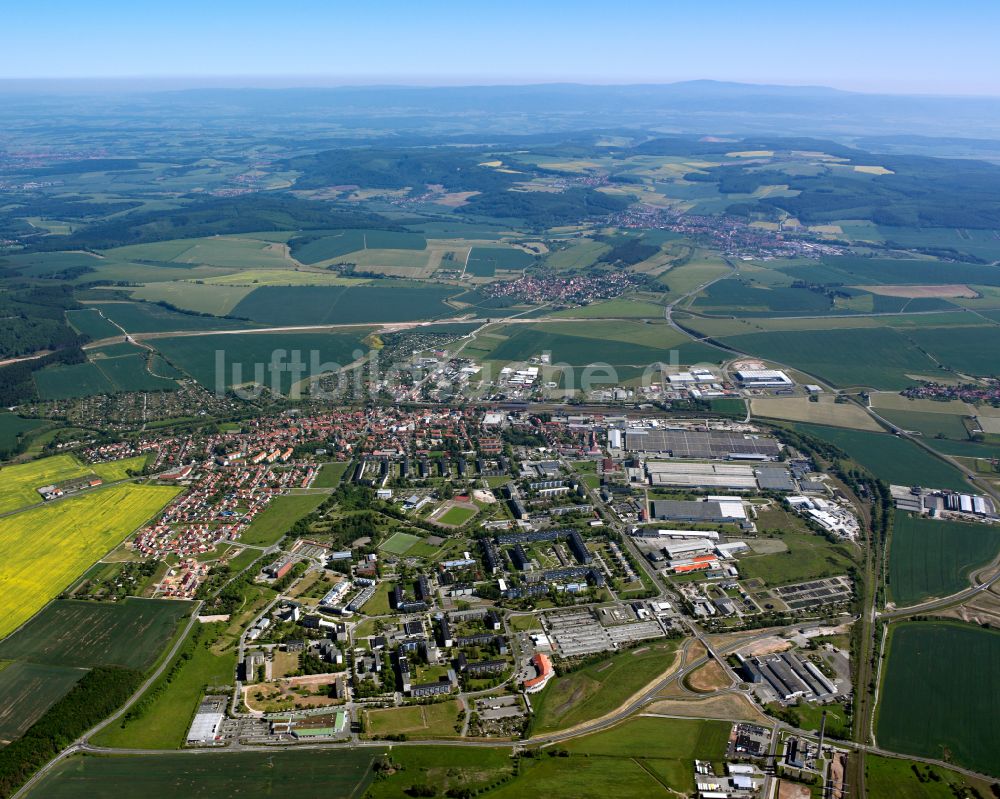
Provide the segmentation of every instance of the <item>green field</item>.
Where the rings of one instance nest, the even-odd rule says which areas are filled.
[[[802,313],[807,314],[822,314],[831,311],[831,301],[825,295],[805,289],[778,286],[767,288],[747,284],[740,279],[730,278],[715,282],[697,298],[692,307],[702,312],[731,314],[746,317]]]
[[[178,623],[194,607],[190,602],[153,600],[130,597],[118,603],[99,603],[90,601],[56,600],[14,634],[0,642],[0,659],[81,668],[109,665],[145,670],[154,662],[173,635]]]
[[[272,545],[288,532],[293,524],[313,511],[328,497],[324,494],[300,494],[275,497],[240,536],[240,541],[245,544],[268,547]]]
[[[435,520],[441,524],[453,526],[462,526],[476,515],[477,511],[471,508],[457,507],[452,507]]]
[[[379,546],[380,549],[395,555],[403,555],[412,547],[423,540],[419,537],[411,534],[400,532],[396,532]]]
[[[662,319],[664,315],[664,306],[654,301],[637,297],[626,296],[604,301],[600,301],[581,307],[554,312],[553,316],[557,317],[606,319],[610,318],[639,319]],[[654,297],[657,295],[648,295]]]
[[[297,350],[303,369],[298,376],[301,381],[310,377],[314,353],[319,374],[332,371],[356,361],[356,352],[367,352],[368,348],[361,342],[370,329],[360,328],[349,332],[337,333],[307,332],[272,333],[244,333],[178,337],[157,339],[155,346],[171,363],[189,374],[208,390],[215,391],[221,384],[227,387],[261,381],[267,388],[276,387],[286,394],[291,388],[292,378],[286,367]],[[217,375],[216,366],[222,364],[222,374]]]
[[[267,286],[256,289],[244,298],[232,311],[233,315],[269,325],[316,325],[355,324],[425,320],[458,315],[457,310],[445,304],[444,300],[458,292],[454,287],[431,285],[403,285],[399,282],[386,280],[377,286]]]
[[[116,393],[116,387],[94,362],[88,361],[80,364],[47,366],[33,375],[39,397],[44,400],[58,400]]]
[[[315,264],[366,249],[425,250],[428,243],[422,234],[403,231],[348,229],[330,231],[324,235],[312,234],[291,239],[289,243],[292,256],[302,264]]]
[[[96,340],[122,335],[121,330],[105,318],[97,308],[88,308],[81,310],[71,310],[66,312],[66,317],[72,327],[82,334]]]
[[[215,638],[225,628],[225,623],[215,623],[210,625],[196,624],[186,638],[181,649],[162,676],[146,691],[130,712],[119,721],[108,726],[95,737],[94,741],[100,745],[116,747],[160,749],[180,748],[184,743],[192,719],[207,686],[212,687],[231,686],[235,675],[236,665],[235,647],[219,653]]]
[[[1000,350],[1000,326],[988,327],[940,328],[924,328],[912,331],[908,334],[917,344],[928,351],[940,362],[961,373],[982,376],[996,375],[1000,369],[998,363],[997,354]]]
[[[368,615],[387,615],[392,612],[389,601],[389,595],[394,586],[392,582],[386,581],[382,581],[378,586],[375,593],[369,601],[362,607],[362,611]]]
[[[285,797],[292,795],[306,799],[358,799],[372,780],[371,762],[379,750],[314,751],[278,750],[272,753],[240,752],[200,755],[194,753],[171,756],[76,757],[65,760],[27,794],[36,799],[145,799],[157,796],[199,797],[204,799],[245,795]]]
[[[142,486],[122,484],[22,512],[0,520],[0,606],[4,611],[0,635],[6,635],[26,621],[95,562],[155,514],[181,490],[172,486]]]
[[[523,361],[550,351],[552,364],[567,364],[578,367],[599,363],[607,363],[614,367],[634,366],[641,369],[658,362],[670,363],[674,351],[680,364],[708,362],[716,363],[724,356],[720,350],[691,341],[664,324],[650,325],[632,322],[614,322],[596,320],[592,322],[567,322],[509,327],[510,337],[498,345],[489,355],[489,359],[499,362]]]
[[[611,656],[607,660],[592,664],[566,675],[552,678],[546,688],[531,700],[536,714],[532,730],[532,734],[542,734],[600,717],[612,711],[636,693],[670,669],[675,661],[676,642],[670,641],[646,646],[643,651],[628,651]]]
[[[535,257],[520,249],[504,247],[484,247],[478,246],[471,248],[465,270],[466,274],[484,277],[494,277],[496,270],[521,270],[531,265],[535,261]]]
[[[901,606],[913,605],[929,598],[947,596],[969,587],[969,574],[976,568],[987,564],[1000,553],[1000,529],[996,526],[927,519],[908,514],[897,512],[894,519],[889,558],[889,593],[892,601]]]
[[[969,439],[968,431],[962,421],[963,417],[959,414],[929,412],[888,409],[876,409],[879,414],[903,430],[912,431],[918,431],[928,438],[933,438],[939,435],[951,440],[964,441]]]
[[[181,313],[164,308],[151,302],[101,302],[92,304],[93,308],[99,309],[107,318],[112,320],[130,333],[171,332],[177,331],[242,329],[256,326],[244,320],[235,320]]]
[[[178,389],[175,381],[151,374],[147,367],[148,353],[139,354],[131,354],[120,356],[100,359],[93,362],[113,386],[115,391],[125,392],[166,391]]]
[[[595,264],[600,258],[611,250],[611,245],[589,239],[581,239],[569,242],[566,247],[553,250],[544,257],[545,265],[558,271],[567,270],[583,270]]]
[[[893,484],[962,490],[968,489],[960,473],[948,464],[939,460],[910,441],[885,433],[876,433],[798,423],[793,428],[834,444],[875,475]]]
[[[93,467],[84,465],[71,455],[61,454],[24,463],[0,468],[0,479],[3,485],[3,491],[0,495],[0,514],[41,502],[41,498],[37,491],[39,487],[94,473]]]
[[[336,487],[340,483],[343,476],[347,471],[350,466],[349,460],[342,462],[330,462],[322,465],[312,484],[312,487],[319,488],[325,488]]]
[[[905,622],[892,627],[877,720],[877,739],[880,746],[893,751],[939,759],[1000,778],[1000,747],[996,746],[996,721],[1000,716],[1000,692],[994,690],[1000,680],[1000,632],[953,622]]]
[[[797,368],[837,386],[867,386],[890,390],[899,390],[914,383],[906,374],[935,374],[937,365],[912,345],[905,336],[894,329],[884,328],[803,330],[791,335],[784,333],[756,333],[726,336],[720,339],[725,344],[743,352]]]
[[[544,756],[538,760],[525,762],[519,778],[486,795],[492,799],[521,799],[526,796],[571,797],[575,799],[644,799],[677,796],[670,793],[667,786],[693,784],[693,777],[685,777],[682,761],[592,757],[549,758]]]
[[[50,707],[67,693],[86,672],[80,669],[51,664],[16,662],[4,665],[0,672],[0,746],[5,745],[25,732]]]

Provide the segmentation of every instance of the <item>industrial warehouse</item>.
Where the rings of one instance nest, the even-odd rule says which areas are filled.
[[[740,655],[736,656],[740,664],[739,671],[744,680],[754,686],[759,686],[763,693],[771,692],[781,703],[791,703],[799,699],[825,701],[833,699],[838,693],[838,687],[826,677],[814,663],[792,652],[747,658]]]
[[[650,485],[705,489],[754,490],[787,492],[794,491],[795,487],[787,469],[775,465],[760,467],[741,464],[699,463],[681,463],[670,461],[648,461],[645,466]]]
[[[625,449],[632,452],[665,454],[675,458],[742,460],[774,460],[780,455],[780,443],[773,437],[725,430],[714,430],[700,431],[684,429],[669,429],[649,427],[630,427],[625,432]]]
[[[655,500],[651,502],[653,519],[703,523],[748,523],[748,515],[741,497],[715,497],[711,496],[703,500]]]

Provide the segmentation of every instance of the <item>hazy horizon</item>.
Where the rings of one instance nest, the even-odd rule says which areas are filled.
[[[5,10],[6,45],[0,57],[0,81],[140,81],[276,88],[372,85],[462,86],[574,83],[589,85],[661,84],[697,80],[797,86],[821,86],[861,93],[951,96],[1000,96],[1000,74],[993,61],[993,32],[1000,28],[1000,5],[958,0],[945,9],[933,2],[864,4],[846,0],[834,10],[775,0],[750,14],[743,3],[721,0],[709,7],[687,2],[664,4],[641,0],[612,16],[603,5],[586,0],[535,5],[518,0],[499,6],[484,4],[468,8],[437,0],[417,5],[388,0],[375,6],[275,7],[260,0],[224,0],[208,5],[187,0],[156,7],[109,0],[80,4],[59,0],[43,0]]]

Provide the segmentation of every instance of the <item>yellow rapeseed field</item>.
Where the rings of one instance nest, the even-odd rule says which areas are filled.
[[[125,484],[95,491],[0,519],[0,637],[5,636],[22,624],[69,585],[95,562],[166,505],[181,489],[175,487]]]
[[[6,512],[40,502],[41,498],[37,491],[39,487],[61,481],[94,473],[93,469],[82,464],[69,454],[61,454],[21,464],[0,467],[0,513]]]

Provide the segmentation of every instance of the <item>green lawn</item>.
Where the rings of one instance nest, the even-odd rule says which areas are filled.
[[[375,593],[369,601],[362,607],[362,611],[366,614],[371,615],[387,615],[392,612],[389,603],[389,594],[393,587],[393,583],[389,582],[383,582],[379,584]]]
[[[324,494],[281,495],[273,499],[265,510],[258,515],[240,537],[242,543],[260,546],[270,546],[286,534],[293,524],[313,511],[328,497]]]
[[[563,676],[553,678],[542,692],[532,699],[536,714],[532,732],[537,734],[572,726],[578,723],[603,716],[616,708],[623,702],[671,668],[675,660],[676,643],[671,641],[643,645],[644,652],[627,651]]]
[[[312,487],[321,488],[335,487],[339,484],[343,476],[348,470],[350,462],[329,462],[322,465],[312,484]]]

